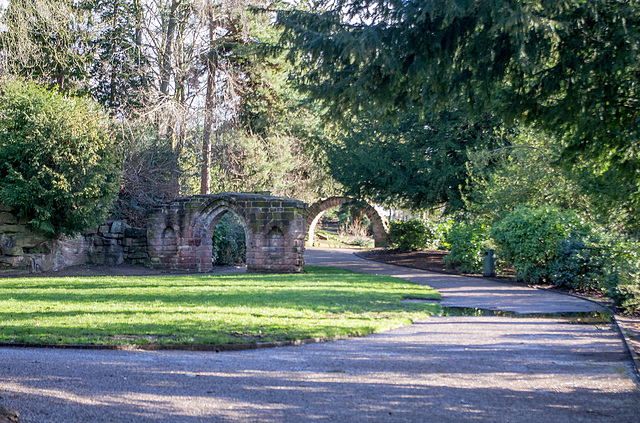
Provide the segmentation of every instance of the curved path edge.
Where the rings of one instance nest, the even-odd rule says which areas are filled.
[[[611,324],[586,325],[570,324],[561,319],[517,318],[494,316],[446,316],[423,319],[397,329],[360,338],[282,348],[267,348],[243,351],[105,351],[66,349],[0,348],[0,405],[19,411],[21,423],[77,422],[110,423],[115,421],[200,423],[271,422],[367,422],[399,423],[414,422],[462,423],[470,422],[531,423],[563,422],[570,423],[637,423],[640,397],[620,335]],[[477,281],[431,275],[397,267],[389,270],[400,276],[440,286],[447,302],[461,302],[465,296],[497,305],[504,305],[511,296],[500,287],[484,286]],[[367,267],[371,272],[383,272],[376,263],[354,258],[350,253],[334,257],[319,251],[309,251],[308,264]],[[526,300],[512,305],[517,309],[534,308]],[[579,299],[553,296],[570,302],[559,305],[570,306]]]
[[[631,341],[627,333],[624,329],[624,325],[620,323],[620,316],[608,305],[593,299],[570,293],[550,290],[544,290],[533,287],[526,287],[533,290],[571,297],[594,304],[595,308],[600,310],[609,312],[617,330],[621,337],[625,346],[630,359],[633,364],[633,374],[636,385],[640,388],[640,352],[635,350]],[[451,276],[451,274],[434,272],[420,269],[405,265],[394,265],[378,261],[372,258],[361,255],[359,250],[354,250],[353,254],[360,259],[378,263],[383,265],[416,270],[420,272],[424,272],[438,275]],[[498,284],[515,287],[519,290],[524,286],[505,282],[497,281],[490,278],[485,281],[492,281]],[[469,284],[472,279],[479,279],[476,277],[466,277]],[[498,310],[493,307],[492,310]]]
[[[532,288],[527,286],[504,283],[489,279],[431,272],[419,269],[383,263],[363,258],[352,253],[359,251],[354,249],[336,249],[312,247],[307,249],[305,253],[306,264],[311,265],[332,266],[367,273],[397,277],[434,288],[443,295],[441,303],[442,307],[455,307],[507,311],[522,314],[546,314],[580,312],[612,312],[607,308],[598,303],[574,296],[566,295],[556,292]]]

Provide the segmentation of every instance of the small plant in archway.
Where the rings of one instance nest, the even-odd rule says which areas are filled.
[[[345,244],[355,245],[365,247],[373,247],[373,241],[370,237],[369,233],[370,223],[367,228],[368,219],[366,216],[362,216],[367,219],[366,223],[362,217],[356,217],[343,225],[338,229],[338,233]]]
[[[226,213],[217,224],[212,237],[212,258],[214,265],[228,265],[245,263],[246,259],[246,238],[243,226],[239,219],[231,213]]]

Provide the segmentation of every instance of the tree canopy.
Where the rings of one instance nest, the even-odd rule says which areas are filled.
[[[562,146],[560,161],[565,167],[573,167],[602,187],[608,179],[616,178],[626,194],[625,199],[615,198],[626,208],[637,209],[640,189],[640,150],[638,117],[640,110],[640,2],[633,0],[549,0],[529,1],[507,0],[369,0],[357,1],[337,0],[328,4],[320,1],[308,10],[281,10],[276,21],[284,30],[279,44],[289,49],[289,58],[297,64],[299,70],[291,75],[302,90],[325,107],[325,117],[334,120],[375,108],[383,116],[393,117],[410,107],[419,109],[425,114],[447,108],[467,109],[474,117],[490,111],[508,123],[516,121],[552,133]]]
[[[502,144],[499,124],[489,116],[483,119],[471,120],[464,113],[444,111],[429,117],[429,123],[425,124],[415,112],[401,113],[396,121],[376,119],[375,112],[363,113],[353,118],[348,130],[339,133],[327,149],[329,171],[335,179],[343,184],[347,195],[370,199],[381,204],[411,208],[431,208],[445,205],[447,213],[463,209],[462,194],[469,178],[467,166],[469,151],[492,149]]]

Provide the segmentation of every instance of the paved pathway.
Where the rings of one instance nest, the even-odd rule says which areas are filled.
[[[604,311],[605,309],[597,304],[571,296],[543,290],[530,288],[523,286],[497,282],[489,279],[442,274],[381,263],[363,259],[353,254],[354,250],[330,248],[313,248],[308,250],[305,256],[307,265],[335,266],[362,272],[383,275],[389,275],[410,280],[417,283],[428,285],[438,290],[443,296],[442,306],[478,308],[511,311],[524,314],[535,313],[550,313]]]
[[[21,411],[24,422],[344,422],[617,422],[640,422],[640,396],[631,375],[631,365],[619,335],[610,325],[572,325],[557,319],[542,319],[490,317],[443,317],[428,319],[400,329],[363,338],[303,346],[227,353],[91,351],[71,350],[0,349],[0,404]],[[578,307],[579,301],[541,291],[523,292],[532,298],[509,305],[510,291],[479,279],[455,278],[362,262],[345,252],[313,250],[307,253],[308,264],[326,263],[353,268],[355,263],[376,273],[398,272],[410,278],[423,278],[443,290],[447,304],[466,304],[462,291],[490,306],[530,312],[538,300],[563,303],[570,299],[565,307]],[[488,290],[500,293],[500,299],[484,293]],[[549,303],[544,310],[556,309]]]

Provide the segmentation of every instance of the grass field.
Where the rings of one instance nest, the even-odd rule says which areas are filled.
[[[362,335],[385,330],[429,316],[439,311],[439,305],[401,301],[406,298],[440,299],[440,295],[433,289],[395,278],[362,274],[329,267],[308,267],[305,274],[275,275],[249,274],[222,274],[154,277],[101,277],[0,279],[0,343],[77,344],[211,344],[217,345]]]

